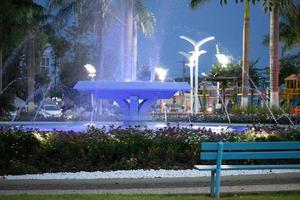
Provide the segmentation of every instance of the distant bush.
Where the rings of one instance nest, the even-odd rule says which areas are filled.
[[[90,128],[87,132],[59,131],[49,131],[51,132],[33,130],[5,129],[0,129],[0,174],[19,174],[49,172],[65,172],[107,170],[136,169],[182,169],[193,168],[193,165],[199,163],[199,143],[206,141],[273,141],[296,140],[300,141],[300,129],[286,129],[278,127],[254,127],[249,131],[241,133],[225,133],[215,134],[211,130],[201,129],[194,130],[185,128],[171,127],[155,130],[136,128],[121,129],[121,128],[110,127],[109,129],[98,129]]]
[[[239,107],[234,106],[229,114],[230,119],[232,123],[247,123],[254,124],[252,123],[267,124],[274,124],[275,122],[273,118],[269,113],[267,108],[260,107],[256,108],[256,112],[253,114],[253,108],[248,108],[249,112]],[[228,118],[226,114],[217,114],[209,113],[193,115],[184,114],[169,113],[167,116],[167,120],[171,122],[209,122],[224,123],[228,123]],[[291,124],[290,120],[295,124],[300,124],[300,115],[292,115],[278,114],[274,116],[279,124]],[[165,117],[164,114],[156,114],[152,117],[157,121],[165,121]]]

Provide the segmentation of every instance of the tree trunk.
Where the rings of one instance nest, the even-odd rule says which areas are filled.
[[[271,13],[270,14],[270,105],[273,106],[279,106],[279,62],[278,58],[279,38],[279,9],[278,4],[275,4],[272,9]]]
[[[3,52],[1,48],[0,51],[0,94],[1,92],[3,87],[2,83],[3,71],[3,65],[2,67],[3,61]]]
[[[104,32],[103,27],[102,20],[99,19],[96,26],[96,49],[94,57],[94,61],[96,65],[97,73],[98,78],[96,79],[103,80],[105,77],[105,72],[103,62],[104,64],[103,47],[103,38]]]
[[[244,25],[243,30],[243,60],[242,87],[242,92],[241,105],[244,109],[245,108],[248,106],[248,100],[249,80],[249,45],[250,37],[249,33],[250,29],[250,5],[249,0],[246,0],[245,3]]]
[[[137,75],[137,58],[138,54],[137,56],[138,50],[137,52],[138,48],[137,43],[138,38],[137,33],[137,25],[136,21],[134,21],[133,28],[133,37],[132,54],[132,74],[131,79],[132,81],[136,81]]]
[[[125,63],[123,67],[124,67],[124,80],[126,81],[130,81],[132,76],[132,57],[133,31],[133,0],[128,0],[126,1],[125,10],[125,18],[126,22],[124,32],[125,30],[125,43],[124,48],[125,46],[124,53],[124,63]]]
[[[26,56],[27,66],[27,74],[28,82],[27,80],[28,88],[27,96],[28,104],[28,111],[30,112],[34,111],[34,105],[35,87],[35,47],[35,43],[34,38],[31,33],[31,36],[29,42],[28,40]]]
[[[25,35],[27,36],[21,41],[23,42],[20,42],[18,46],[14,49],[12,51],[5,60],[5,62],[3,64],[3,71],[5,71],[7,67],[8,68],[17,58],[18,60],[18,56],[20,52],[28,43],[30,39],[30,36],[29,35]]]

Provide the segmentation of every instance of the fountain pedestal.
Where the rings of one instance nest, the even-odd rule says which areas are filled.
[[[185,92],[186,91],[190,91],[190,87],[188,83],[184,82],[127,82],[105,81],[79,81],[73,88],[79,91],[93,93],[96,99],[111,99],[117,102],[123,114],[123,119],[125,123],[130,125],[139,123],[143,121],[151,119],[146,114],[150,107],[155,104],[157,100],[162,99],[168,99],[172,97],[177,91]]]

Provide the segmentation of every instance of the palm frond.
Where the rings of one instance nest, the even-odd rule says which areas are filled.
[[[137,23],[142,30],[142,32],[146,35],[150,36],[151,34],[154,30],[155,23],[155,19],[154,15],[145,8],[141,0],[135,0],[134,4],[135,12],[135,18],[136,16]]]
[[[268,35],[264,35],[263,37],[262,44],[265,46],[269,46],[270,37],[269,39],[270,36]]]
[[[190,8],[193,9],[195,9],[200,6],[204,4],[205,3],[209,2],[211,0],[191,0],[190,4]]]

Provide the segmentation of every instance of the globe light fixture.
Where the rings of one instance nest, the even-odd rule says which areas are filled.
[[[90,64],[86,64],[85,66],[84,64],[84,67],[87,71],[88,72],[88,76],[91,77],[91,81],[94,81],[94,77],[96,76],[96,70],[94,66]],[[91,120],[90,118],[91,123],[94,121],[95,117],[95,108],[94,110],[95,106],[94,93],[91,93],[91,107],[92,105]]]
[[[159,80],[162,82],[164,82],[166,78],[168,71],[169,70],[160,67],[156,67],[158,68],[155,68],[155,71],[158,76]]]
[[[92,81],[96,75],[96,70],[94,66],[90,64],[86,64],[85,66],[84,64],[84,67],[87,71],[88,72],[88,76],[92,78]]]
[[[216,46],[216,55],[215,55],[218,61],[222,66],[222,67],[226,67],[227,65],[231,63],[230,57],[224,54],[221,54],[219,48],[217,44]]]

